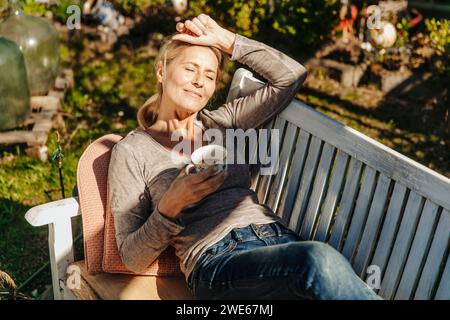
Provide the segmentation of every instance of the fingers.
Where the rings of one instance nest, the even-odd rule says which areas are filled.
[[[218,174],[217,174],[204,181],[201,183],[194,186],[194,193],[203,196],[205,196],[217,190],[222,184],[225,180],[227,176],[227,172],[225,171]]]
[[[182,34],[186,34],[192,36],[196,36],[196,34],[190,30],[190,29],[186,27],[185,23],[179,22],[178,22],[176,26],[176,30],[180,33]]]
[[[191,34],[189,31],[189,34],[175,34],[172,38],[172,40],[175,40],[189,43],[194,44],[199,44],[198,39],[198,37],[194,35],[189,35]]]
[[[192,204],[197,203],[205,198],[205,197],[214,192],[222,185],[228,175],[228,171],[223,171],[219,172],[213,168],[217,166],[212,166],[207,169],[202,171],[199,173],[189,175],[182,178],[181,182],[178,186],[180,191],[184,198],[186,204]],[[183,172],[185,170],[180,170]]]
[[[188,33],[188,31],[198,36],[201,36],[202,34],[206,35],[208,33],[207,29],[209,18],[210,17],[204,14],[200,14],[199,16],[191,20],[187,20],[183,22],[178,22],[176,25],[176,30],[181,33]]]
[[[208,27],[208,22],[210,17],[208,15],[204,14],[201,14],[197,17],[198,19],[205,27]]]
[[[192,183],[197,184],[201,183],[217,173],[217,166],[211,166],[207,168],[207,169],[195,174],[191,175]]]
[[[176,30],[181,33],[182,32],[186,29],[185,28],[184,23],[180,22],[179,21],[176,25]]]
[[[203,31],[192,21],[191,20],[187,20],[186,22],[185,20],[185,27],[189,29],[191,31],[198,36],[199,36],[203,35]]]
[[[226,178],[228,176],[228,172],[226,171],[221,171],[203,182],[203,184],[205,184],[210,187],[216,189],[214,188],[219,187]]]
[[[195,25],[201,30],[202,34],[207,35],[207,29],[205,24],[201,22],[201,20],[197,18],[195,18],[192,20]]]
[[[211,167],[199,173],[183,177],[179,185],[178,183],[177,194],[184,199],[183,203],[187,205],[197,203],[210,194],[216,191],[223,183],[228,175],[229,174],[225,171],[212,175],[207,173],[207,171],[214,172],[214,170],[209,170],[213,167]],[[199,183],[193,183],[193,180],[198,180],[202,176],[206,176],[206,179]],[[181,172],[185,172],[182,169]]]

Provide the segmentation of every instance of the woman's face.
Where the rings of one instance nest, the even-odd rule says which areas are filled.
[[[158,67],[157,78],[162,83],[163,89],[162,104],[166,107],[170,106],[177,110],[189,113],[194,113],[202,109],[207,103],[213,94],[215,90],[218,65],[218,60],[212,50],[207,47],[197,46],[190,46],[183,50],[179,56],[178,56],[167,65],[167,73],[164,79],[162,64]]]

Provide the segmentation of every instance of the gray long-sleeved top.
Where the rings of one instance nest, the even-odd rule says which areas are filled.
[[[116,238],[120,255],[127,268],[137,273],[141,272],[154,261],[169,246],[173,246],[180,261],[181,269],[187,279],[195,264],[206,249],[221,239],[234,228],[247,226],[252,223],[264,224],[280,220],[270,208],[258,202],[255,192],[250,189],[250,176],[248,164],[228,164],[229,175],[219,189],[205,198],[196,205],[182,211],[181,217],[176,221],[167,218],[158,211],[157,204],[173,180],[184,167],[183,161],[174,161],[173,154],[144,131],[140,129],[135,129],[113,147],[109,169],[108,184],[111,207],[115,222]],[[205,130],[211,128],[222,130],[241,128],[245,130],[258,127],[286,107],[296,92],[298,87],[306,78],[306,70],[301,64],[279,51],[262,43],[237,34],[231,59],[247,65],[267,80],[267,84],[248,96],[236,99],[223,105],[213,112],[205,109],[199,111],[195,123]]]

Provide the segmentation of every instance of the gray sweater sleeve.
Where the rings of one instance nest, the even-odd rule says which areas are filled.
[[[117,143],[112,151],[108,175],[108,188],[110,203],[115,225],[116,239],[120,255],[125,266],[132,271],[138,273],[144,271],[167,247],[172,237],[181,232],[185,228],[160,214],[157,207],[152,208],[152,202],[147,191],[142,171],[134,156],[133,151],[125,144]]]
[[[263,43],[250,39],[236,33],[236,38],[232,55],[231,60],[235,60],[248,66],[265,78],[268,82],[262,87],[249,96],[238,98],[225,104],[213,111],[202,109],[199,114],[200,117],[207,127],[240,128],[246,130],[250,128],[257,128],[283,109],[287,106],[295,94],[300,84],[306,79],[307,73],[305,67],[293,59],[281,52]]]

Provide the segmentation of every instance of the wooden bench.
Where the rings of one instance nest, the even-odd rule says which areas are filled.
[[[260,175],[256,165],[252,169],[252,188],[257,192],[260,202],[267,204],[278,214],[289,227],[299,233],[303,238],[327,242],[347,257],[360,277],[365,280],[369,277],[376,280],[377,272],[380,286],[377,292],[386,299],[450,299],[450,261],[449,256],[450,224],[450,180],[358,132],[318,112],[301,102],[294,99],[286,109],[263,127],[270,129],[280,129],[281,135],[279,169],[275,175]],[[33,207],[26,214],[27,221],[34,226],[49,225],[49,242],[54,299],[192,299],[182,277],[175,278],[110,274],[88,275],[82,260],[74,263],[82,273],[81,289],[71,291],[68,286],[67,269],[74,264],[71,219],[81,214],[77,197],[73,197]],[[240,68],[235,74],[227,100],[247,95],[264,84],[254,78],[250,72]]]

